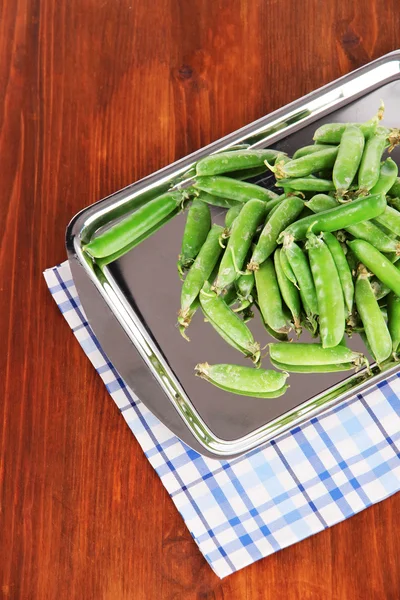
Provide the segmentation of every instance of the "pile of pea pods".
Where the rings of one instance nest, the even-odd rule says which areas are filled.
[[[400,344],[400,249],[400,181],[397,164],[388,156],[400,139],[399,130],[382,127],[383,106],[377,114],[365,123],[335,123],[322,125],[314,133],[314,144],[297,149],[292,157],[273,149],[256,150],[242,145],[203,158],[184,176],[191,186],[167,193],[149,202],[89,242],[84,249],[100,264],[106,264],[129,250],[158,229],[173,212],[188,205],[186,222],[178,264],[179,275],[183,281],[178,323],[181,334],[189,341],[188,328],[196,311],[203,311],[205,326],[212,327],[228,344],[250,359],[249,366],[202,363],[195,367],[196,374],[228,392],[254,397],[278,397],[286,392],[289,373],[319,373],[357,369],[368,364],[366,356],[347,347],[345,338],[355,332],[360,334],[369,353],[380,367],[393,358],[397,361]],[[275,343],[268,344],[269,361],[275,369],[261,369],[262,348],[246,323],[256,310]],[[249,181],[269,171],[274,172],[277,193]],[[225,227],[212,223],[210,205],[226,208]],[[306,329],[316,342],[304,343],[297,341]]]

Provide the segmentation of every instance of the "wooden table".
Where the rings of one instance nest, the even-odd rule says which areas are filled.
[[[400,46],[400,8],[398,0],[303,0],[5,0],[0,5],[0,272],[0,366],[1,382],[0,493],[0,597],[25,600],[310,600],[397,600],[400,595],[400,495],[392,497],[345,522],[255,564],[221,582],[207,566],[176,509],[46,290],[41,270],[65,260],[64,233],[67,222],[80,209],[225,134]]]

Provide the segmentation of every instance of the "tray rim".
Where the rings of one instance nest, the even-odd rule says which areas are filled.
[[[197,412],[154,341],[126,299],[107,267],[100,274],[93,269],[93,265],[86,260],[80,242],[97,223],[112,211],[127,204],[140,195],[157,190],[176,182],[183,172],[201,157],[246,140],[269,128],[263,139],[253,143],[252,148],[274,143],[333,111],[346,105],[378,87],[400,78],[400,49],[386,55],[334,81],[206,146],[91,205],[75,215],[66,229],[66,247],[69,260],[79,263],[136,349],[186,425],[193,438],[192,443],[183,435],[176,433],[180,438],[203,454],[217,458],[228,458],[240,455],[261,445],[336,405],[346,401],[361,391],[365,391],[398,370],[400,365],[391,364],[383,371],[374,370],[373,375],[367,376],[365,371],[353,375],[293,408],[242,437],[232,440],[223,440],[213,433]],[[276,129],[283,121],[294,120],[285,127]],[[310,111],[296,120],[296,114],[302,111]],[[369,77],[369,86],[360,87],[360,81],[366,82]]]

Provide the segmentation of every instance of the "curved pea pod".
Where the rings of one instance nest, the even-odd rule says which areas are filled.
[[[287,255],[285,248],[283,246],[282,251],[280,254],[280,261],[282,269],[285,275],[289,281],[298,288],[297,280],[289,261]]]
[[[400,196],[400,177],[397,177],[395,182],[390,189],[388,193],[389,195],[390,196],[394,198],[399,198]]]
[[[282,153],[276,150],[270,149],[261,149],[259,150],[247,149],[235,151],[226,151],[210,155],[198,161],[196,167],[196,172],[198,176],[210,176],[222,174],[243,169],[248,169],[263,166],[265,161],[271,162],[275,161],[276,157]]]
[[[182,275],[183,271],[187,270],[193,262],[203,245],[211,228],[211,216],[209,206],[197,198],[195,198],[189,208],[183,236],[181,250],[178,261],[178,272]]]
[[[229,230],[232,226],[234,221],[240,212],[243,207],[243,204],[239,203],[237,205],[230,208],[227,212],[225,216],[225,227]]]
[[[186,327],[190,324],[190,309],[194,301],[199,294],[201,289],[212,273],[217,263],[222,250],[219,240],[224,228],[214,224],[209,232],[207,237],[201,249],[189,270],[182,286],[181,295],[181,306],[178,317],[178,321],[181,326]]]
[[[252,293],[255,283],[255,278],[253,272],[244,272],[236,281],[236,286],[238,294],[238,297],[242,304],[240,310],[243,308],[246,303],[252,302]]]
[[[255,364],[259,364],[260,360],[260,346],[255,340],[250,330],[244,322],[239,318],[237,314],[230,309],[224,301],[221,296],[217,296],[212,290],[210,284],[206,283],[200,293],[200,303],[205,317],[226,342],[252,360]]]
[[[365,269],[361,269],[356,282],[355,291],[355,297],[358,313],[362,321],[370,349],[378,364],[380,364],[390,356],[392,352],[392,341],[385,321],[368,279],[369,274],[365,272]]]
[[[276,199],[270,200],[266,203],[267,215],[270,215],[275,208],[286,198],[285,194],[281,194],[283,195],[279,195]]]
[[[238,206],[242,206],[242,203],[237,201],[226,198],[219,197],[202,191],[196,192],[198,199],[209,205],[230,209]]]
[[[139,238],[143,236],[172,213],[178,206],[182,204],[182,194],[178,192],[167,192],[144,205],[131,214],[125,217],[105,231],[92,239],[89,243],[84,246],[84,250],[88,252],[93,258],[100,258],[108,256],[119,251]]]
[[[197,177],[193,187],[211,194],[232,200],[242,202],[246,202],[251,199],[256,199],[268,202],[268,200],[275,199],[276,194],[258,185],[224,176],[217,176],[201,176]]]
[[[210,365],[206,362],[195,366],[196,375],[220,388],[228,392],[251,397],[262,398],[274,398],[283,395],[288,387],[285,383],[288,376],[287,374],[271,370],[259,369],[237,365],[224,364]]]
[[[337,293],[341,288],[341,283],[337,269],[331,253],[329,249],[322,239],[310,233],[307,238],[307,246],[309,259],[317,296],[319,317],[319,324],[321,341],[324,348],[336,347],[340,342],[345,332],[345,314],[343,294]]]
[[[370,192],[372,194],[381,194],[386,195],[393,186],[396,181],[398,172],[398,168],[396,163],[390,158],[387,158],[382,164],[380,170],[379,179]]]
[[[226,249],[222,258],[216,282],[214,288],[219,294],[237,279],[243,266],[248,252],[251,246],[253,238],[258,227],[264,220],[266,216],[266,206],[265,202],[253,198],[246,203],[233,223],[231,232]]]
[[[308,320],[312,327],[312,331],[315,332],[317,326],[315,317],[318,315],[318,305],[316,292],[312,274],[307,257],[299,246],[291,240],[287,240],[283,248],[297,281],[301,299]]]
[[[295,152],[292,157],[293,161],[304,156],[311,154],[318,153],[319,151],[327,149],[337,147],[334,145],[323,144],[315,144],[302,147],[295,151]]]
[[[286,188],[297,191],[306,192],[327,192],[336,190],[333,181],[319,178],[315,177],[311,175],[312,176],[307,177],[295,178],[290,178],[278,180],[275,185],[278,187]]]
[[[395,209],[389,206],[387,206],[384,213],[377,217],[374,221],[383,226],[388,230],[397,236],[400,236],[400,213]]]
[[[263,319],[267,325],[275,331],[282,333],[286,333],[289,329],[286,317],[283,311],[282,299],[273,263],[271,257],[261,264],[259,269],[255,271],[255,279],[258,303]]]
[[[384,284],[388,286],[397,296],[400,296],[400,273],[394,264],[379,251],[366,241],[359,239],[346,242],[357,257],[367,268],[373,274]]]
[[[313,139],[318,143],[339,144],[346,129],[349,123],[331,123],[329,124],[325,124],[321,126],[315,131]],[[363,123],[355,123],[351,125],[358,126],[367,140],[372,134],[374,134],[379,123],[382,120],[384,111],[384,105],[382,103],[376,115],[369,120]]]
[[[391,337],[392,343],[392,350],[396,359],[400,344],[400,298],[395,295],[391,292],[388,296],[387,302],[388,320],[388,329]]]
[[[278,332],[272,329],[264,320],[259,306],[257,300],[255,303],[260,314],[260,318],[263,325],[268,334],[274,339],[281,342],[288,342],[289,340],[288,334],[285,332]]]
[[[349,189],[354,179],[359,167],[362,157],[365,143],[365,139],[363,134],[359,127],[350,124],[346,128],[342,136],[336,161],[333,170],[332,178],[338,195],[343,196]]]
[[[391,238],[387,235],[371,221],[364,221],[345,228],[345,230],[356,238],[365,240],[372,244],[379,250],[383,252],[392,252],[399,253],[400,247],[399,242]],[[338,201],[331,197],[321,194],[315,196],[309,201],[305,203],[311,210],[316,213],[328,210],[338,207]],[[386,213],[387,207],[384,212],[381,216],[382,216]]]
[[[302,372],[325,372],[318,368],[327,367],[327,373],[330,367],[335,367],[339,365],[345,366],[344,371],[348,368],[358,368],[367,363],[366,359],[363,354],[354,351],[343,345],[339,345],[331,348],[325,348],[319,343],[269,343],[270,360],[275,364],[283,364],[289,370],[304,368],[308,367],[310,371],[306,370]]]
[[[312,366],[308,365],[288,365],[271,359],[271,364],[282,371],[296,373],[320,373],[337,372],[351,370],[355,368],[354,364],[350,363],[343,363],[324,365],[316,365]]]
[[[336,266],[343,292],[344,301],[348,314],[351,314],[353,309],[354,291],[354,287],[353,280],[350,268],[340,242],[337,239],[332,233],[326,232],[323,235],[323,239],[330,251],[333,259]]]
[[[229,175],[231,177],[240,180],[245,180],[260,176],[265,173],[269,168],[264,164],[264,165],[247,169],[242,169],[235,171],[230,172]]]
[[[335,163],[336,158],[338,154],[338,147],[329,147],[314,153],[305,155],[299,158],[290,161],[283,165],[278,164],[274,167],[270,167],[278,179],[296,178],[305,177],[313,173],[326,169],[330,169]]]
[[[386,200],[384,196],[378,194],[369,196],[343,204],[329,210],[311,215],[295,222],[288,226],[281,234],[278,240],[280,243],[286,236],[291,236],[297,240],[305,238],[311,227],[314,234],[326,231],[332,232],[342,229],[346,229],[351,226],[366,220],[372,219],[383,213],[386,207]]]
[[[366,193],[373,188],[379,179],[381,158],[387,142],[387,133],[385,129],[378,127],[375,133],[366,141],[364,150],[358,173],[358,184],[361,194]]]
[[[248,270],[257,270],[262,263],[271,255],[277,246],[277,239],[282,230],[295,220],[299,215],[303,209],[304,205],[302,200],[293,196],[285,199],[280,203],[269,217],[262,231],[254,251],[250,262],[248,266]]]
[[[282,267],[282,263],[281,259],[282,253],[282,249],[276,248],[274,255],[274,264],[278,285],[284,302],[290,311],[293,319],[293,323],[297,334],[301,333],[300,318],[301,320],[301,305],[299,292],[297,288],[286,276]]]

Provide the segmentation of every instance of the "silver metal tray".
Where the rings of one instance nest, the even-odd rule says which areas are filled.
[[[227,458],[241,454],[277,436],[289,428],[377,383],[399,367],[391,363],[382,374],[375,366],[370,375],[363,371],[349,377],[346,372],[311,376],[291,374],[288,394],[273,400],[246,398],[227,393],[194,376],[194,367],[198,362],[247,364],[235,350],[229,347],[203,319],[199,310],[190,327],[191,343],[186,342],[179,334],[175,325],[180,296],[181,285],[176,272],[176,260],[179,252],[185,217],[182,213],[175,216],[151,237],[121,258],[100,270],[83,254],[81,246],[99,227],[131,210],[146,199],[152,198],[170,188],[192,164],[202,157],[243,141],[259,148],[274,146],[290,153],[300,146],[310,143],[314,129],[325,121],[364,121],[377,111],[381,98],[386,103],[385,124],[396,127],[400,119],[400,51],[391,53],[251,124],[85,209],[72,219],[66,231],[66,246],[73,277],[87,317],[105,353],[128,385],[156,416],[189,446],[208,457]],[[249,324],[257,340],[263,345],[270,341],[257,315]],[[349,343],[351,347],[362,349],[361,341],[355,335]],[[223,209],[213,209],[215,221],[223,220]],[[274,184],[268,176],[260,182],[267,187]],[[398,162],[399,154],[395,150],[392,155]]]

